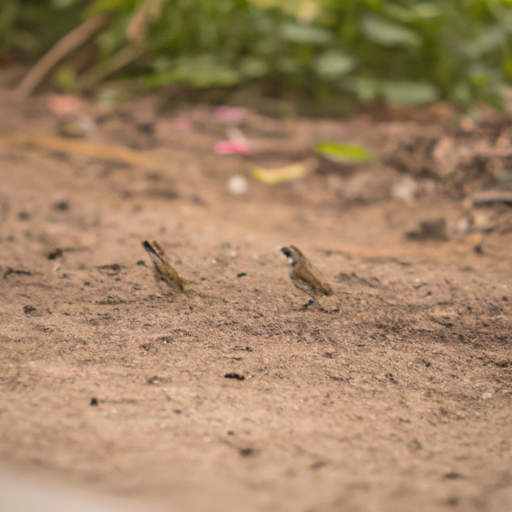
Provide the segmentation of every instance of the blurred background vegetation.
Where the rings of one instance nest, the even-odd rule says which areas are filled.
[[[479,98],[500,109],[502,87],[512,81],[512,0],[95,0],[3,0],[0,4],[0,63],[16,62],[33,63],[63,37],[88,19],[100,15],[105,17],[105,23],[52,69],[53,84],[68,92],[99,90],[107,85],[132,94],[169,86],[178,86],[204,94],[214,91],[211,98],[224,102],[227,94],[243,103],[244,98],[302,99],[328,105],[345,102],[381,100],[398,104],[420,105],[445,98],[466,107]]]

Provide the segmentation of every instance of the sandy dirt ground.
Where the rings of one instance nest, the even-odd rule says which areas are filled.
[[[436,153],[444,174],[403,169],[404,155],[396,148],[387,154],[397,157],[349,170],[327,165],[299,181],[270,186],[250,180],[247,194],[231,195],[226,184],[234,173],[247,174],[253,164],[276,166],[302,159],[315,141],[324,139],[366,144],[378,153],[388,151],[392,133],[451,133],[451,119],[442,115],[402,119],[399,115],[362,113],[348,120],[277,120],[250,114],[242,128],[255,149],[252,156],[215,156],[213,144],[224,137],[225,126],[209,119],[207,109],[193,111],[193,131],[183,131],[168,117],[155,117],[149,100],[140,100],[103,119],[86,143],[128,147],[148,160],[135,165],[13,139],[11,135],[58,136],[57,121],[42,96],[17,101],[5,85],[0,91],[0,450],[4,468],[147,504],[148,509],[213,512],[266,511],[284,512],[503,511],[512,510],[511,221],[509,207],[498,201],[477,212],[466,199],[489,185],[487,167],[475,174],[454,175],[442,146]],[[307,296],[292,286],[281,246],[297,244],[333,284],[335,295],[303,309]],[[158,239],[178,272],[189,282],[187,294],[174,293],[155,280],[151,263],[140,243]],[[442,233],[424,234],[419,223],[443,218]],[[496,128],[505,140],[509,119]]]

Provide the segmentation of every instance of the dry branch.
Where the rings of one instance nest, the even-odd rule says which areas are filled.
[[[23,98],[28,97],[52,68],[67,55],[82,44],[97,30],[106,24],[111,17],[107,14],[101,14],[87,20],[67,34],[56,43],[32,68],[22,81],[16,90],[16,94]]]

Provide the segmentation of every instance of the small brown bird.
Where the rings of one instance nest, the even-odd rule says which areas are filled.
[[[154,265],[157,279],[164,281],[172,290],[184,292],[186,281],[178,275],[178,274],[168,261],[165,252],[161,246],[154,240],[151,245],[148,241],[144,241],[142,245],[147,252]]]
[[[311,296],[332,295],[333,290],[330,284],[326,279],[312,264],[302,253],[296,246],[282,247],[281,250],[288,260],[289,266],[289,276],[293,283],[297,288]]]

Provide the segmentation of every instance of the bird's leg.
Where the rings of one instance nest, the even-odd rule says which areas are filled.
[[[315,302],[313,298],[310,298],[302,305],[301,310],[305,310]]]

